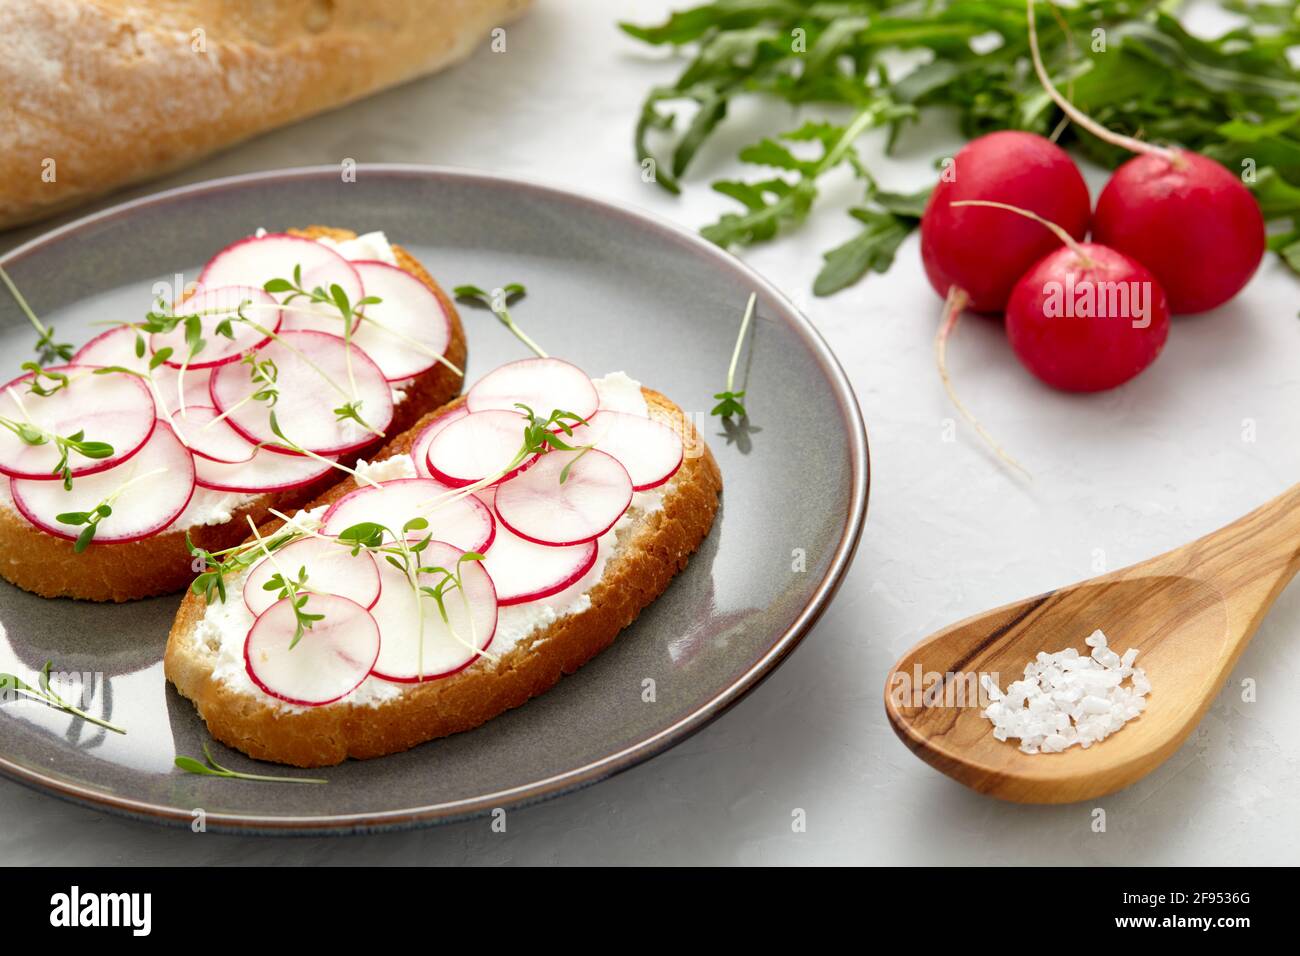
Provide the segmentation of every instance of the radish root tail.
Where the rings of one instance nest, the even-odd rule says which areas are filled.
[[[947,341],[956,327],[961,314],[969,303],[969,296],[965,291],[954,286],[949,289],[944,306],[942,321],[934,342],[935,356],[940,377],[950,401],[1001,461],[1031,481],[1033,477],[1021,464],[1008,454],[960,400],[951,381],[946,362],[946,351]]]

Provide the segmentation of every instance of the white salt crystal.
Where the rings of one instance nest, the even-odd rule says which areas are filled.
[[[994,724],[994,737],[999,740],[1019,739],[1021,751],[1028,754],[1061,752],[1076,744],[1086,750],[1144,712],[1151,685],[1142,668],[1133,668],[1138,650],[1129,648],[1122,656],[1109,648],[1105,633],[1096,629],[1084,642],[1092,650],[1086,657],[1073,647],[1051,654],[1041,651],[1025,666],[1023,679],[1009,683],[1005,696],[988,675],[981,675],[981,683],[992,703],[981,714]]]

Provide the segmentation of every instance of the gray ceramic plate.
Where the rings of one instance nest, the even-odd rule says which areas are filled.
[[[175,754],[199,755],[208,737],[192,706],[163,681],[161,657],[176,597],[116,606],[41,600],[0,581],[0,670],[28,674],[52,658],[58,670],[92,674],[93,710],[130,729],[122,738],[27,700],[0,705],[0,771],[54,795],[155,821],[189,824],[193,808],[204,808],[210,829],[273,832],[340,832],[393,828],[456,818],[564,793],[632,766],[683,740],[737,701],[786,657],[823,611],[848,567],[864,521],[868,483],[867,438],[845,374],[814,329],[777,290],[730,256],[690,233],[625,208],[537,185],[462,171],[385,166],[360,169],[357,183],[342,183],[336,168],[285,171],[210,182],[125,204],[53,231],[0,259],[34,306],[67,341],[85,342],[96,320],[138,318],[154,300],[153,284],[189,277],[217,248],[256,229],[323,223],[364,231],[381,229],[412,250],[445,285],[525,283],[530,293],[515,315],[552,352],[596,374],[623,368],[696,414],[725,474],[724,504],[716,524],[691,565],[612,647],[548,693],[470,733],[427,744],[404,754],[327,769],[328,786],[257,784],[196,777],[173,769]],[[727,433],[708,414],[712,393],[721,388],[743,305],[751,289],[759,293],[758,315],[747,360],[751,429]],[[488,314],[464,310],[470,346],[469,378],[526,353]],[[13,302],[0,291],[0,341],[6,369],[29,357],[34,335]],[[243,755],[215,746],[217,760],[240,770],[268,771]],[[645,680],[655,680],[656,703],[641,699]]]

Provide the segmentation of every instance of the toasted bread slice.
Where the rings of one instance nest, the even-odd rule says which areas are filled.
[[[92,545],[80,555],[74,552],[73,542],[45,533],[28,522],[11,506],[0,500],[0,574],[11,583],[44,597],[69,597],[94,601],[122,602],[184,590],[194,578],[193,559],[187,547],[185,529],[168,530],[139,541]],[[196,545],[213,552],[233,546],[248,537],[248,518],[259,524],[265,521],[273,508],[281,511],[298,507],[338,481],[338,475],[332,472],[313,483],[289,490],[257,496],[231,513],[231,519],[221,524],[201,525],[188,529]],[[426,413],[449,401],[461,391],[461,377],[439,362],[404,386],[406,398],[396,406],[388,435],[399,435]],[[467,352],[464,331],[452,301],[416,259],[400,246],[392,246],[399,267],[418,278],[435,293],[449,317],[453,334],[444,357],[463,370]],[[346,229],[312,226],[289,232],[308,238],[327,237],[339,241],[355,238],[356,234]],[[346,465],[374,450],[372,446],[341,459]]]
[[[403,751],[429,740],[473,728],[547,690],[600,652],[664,591],[708,533],[717,510],[722,483],[717,463],[681,410],[661,393],[642,389],[652,417],[668,420],[678,429],[689,452],[663,492],[662,507],[632,515],[634,520],[620,532],[599,580],[589,589],[587,607],[535,628],[494,661],[484,657],[458,674],[424,683],[400,685],[397,695],[378,703],[353,703],[346,699],[320,707],[291,708],[252,688],[240,688],[215,676],[216,648],[202,636],[200,625],[209,609],[202,595],[186,594],[170,634],[164,660],[166,677],[195,705],[216,739],[255,758],[302,767],[330,766],[351,758],[370,758]],[[407,453],[423,422],[378,453],[376,460]],[[311,507],[331,503],[358,486],[349,479],[316,500]],[[261,531],[266,535],[281,525],[275,521]]]

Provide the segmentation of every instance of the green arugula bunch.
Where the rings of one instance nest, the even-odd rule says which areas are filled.
[[[1067,124],[1038,83],[1030,66],[1024,0],[718,0],[677,12],[657,26],[620,25],[641,42],[687,50],[692,59],[675,82],[649,91],[636,126],[635,149],[643,165],[653,160],[656,183],[675,194],[694,157],[741,96],[758,95],[800,106],[852,108],[854,117],[845,125],[814,118],[791,132],[775,133],[740,151],[741,160],[764,170],[753,180],[714,182],[714,188],[742,205],[701,232],[723,247],[765,242],[806,220],[815,205],[820,177],[846,163],[861,184],[863,200],[849,211],[862,227],[851,240],[828,252],[813,291],[826,296],[889,266],[900,243],[917,226],[928,192],[901,196],[881,189],[854,144],[867,129],[886,129],[888,152],[896,148],[901,131],[932,107],[955,113],[963,133],[970,137],[1009,127],[1055,136],[1110,169],[1129,155]],[[1300,13],[1294,3],[1232,0],[1224,5],[1241,16],[1241,25],[1209,41],[1189,34],[1178,18],[1178,0],[1076,0],[1069,6],[1040,4],[1038,26],[1045,62],[1056,83],[1082,110],[1117,132],[1197,150],[1244,174],[1275,230],[1270,245],[1300,274],[1300,70],[1286,52],[1300,44]]]

